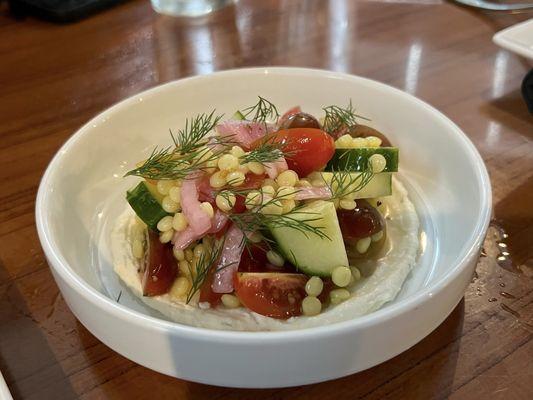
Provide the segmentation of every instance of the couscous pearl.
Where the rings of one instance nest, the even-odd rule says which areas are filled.
[[[261,203],[262,195],[259,191],[252,191],[247,194],[245,201],[245,205],[247,209],[251,209]]]
[[[240,165],[238,169],[238,171],[244,174],[245,175],[249,172],[250,172],[249,168],[248,168],[247,164],[243,165]]]
[[[356,207],[357,206],[355,201],[353,200],[351,200],[341,199],[339,203],[340,208],[347,210],[354,210]]]
[[[216,196],[216,204],[218,208],[222,211],[227,212],[231,210],[234,206],[236,202],[236,195],[228,191],[224,191]]]
[[[274,197],[276,193],[275,187],[268,185],[261,187],[262,194],[269,197]]]
[[[199,244],[195,246],[193,251],[194,257],[199,258],[205,253],[205,249],[203,244],[199,243],[201,244]]]
[[[184,251],[180,249],[173,248],[173,254],[175,258],[179,261],[185,260],[185,258]]]
[[[174,187],[171,187],[168,194],[172,201],[173,200],[175,202],[179,204],[181,200],[181,188],[177,186],[172,186]]]
[[[348,134],[346,134],[337,139],[338,140],[334,143],[338,146],[336,147],[349,147],[352,141],[352,137]]]
[[[322,306],[321,302],[320,301],[317,297],[311,296],[306,296],[302,302],[302,311],[303,315],[308,316],[314,316],[319,314],[321,310]]]
[[[176,213],[173,218],[172,225],[173,229],[179,232],[184,230],[188,227],[188,222],[184,214],[182,213]]]
[[[225,308],[236,308],[240,307],[240,303],[239,299],[235,296],[230,294],[223,294],[221,297],[221,301]]]
[[[276,191],[279,186],[277,182],[273,179],[269,178],[265,178],[262,184],[263,188],[265,186],[270,186],[274,188]]]
[[[135,258],[139,259],[143,258],[144,254],[144,248],[143,243],[141,240],[135,239],[132,243],[132,254]]]
[[[214,188],[220,188],[226,185],[227,180],[226,179],[226,173],[225,173],[221,171],[216,171],[210,178],[210,186]]]
[[[361,274],[358,268],[352,266],[351,268],[350,266],[351,273],[354,280],[355,281],[359,280],[361,278]]]
[[[297,184],[298,186],[303,187],[310,187],[313,185],[306,179],[302,179],[297,182]]]
[[[184,277],[178,277],[174,282],[169,292],[170,296],[178,299],[182,298],[187,294],[189,290],[191,285],[188,278]]]
[[[190,247],[185,250],[185,259],[190,263],[192,262],[194,258],[194,254],[192,249]]]
[[[335,289],[330,292],[330,300],[332,304],[338,304],[350,298],[350,292],[346,289]]]
[[[250,241],[253,243],[260,243],[263,239],[262,235],[258,232],[251,232],[253,233],[249,234],[248,239]]]
[[[282,267],[285,263],[285,261],[282,256],[278,253],[272,250],[268,250],[266,254],[268,261],[273,265],[278,267]]]
[[[349,285],[351,278],[351,270],[347,267],[343,266],[339,266],[334,269],[332,273],[332,280],[335,285],[339,287],[345,287]]]
[[[261,207],[260,211],[262,214],[271,215],[281,215],[283,211],[283,206],[280,200],[270,200],[267,204]]]
[[[190,266],[190,262],[185,259],[180,261],[179,260],[178,266],[181,273],[186,276],[189,277],[191,273]]]
[[[159,235],[159,239],[161,243],[166,243],[170,242],[174,234],[174,232],[172,229],[164,232],[163,232]]]
[[[384,156],[380,154],[372,154],[374,155],[370,156],[369,160],[372,170],[373,173],[379,173],[383,171],[385,169],[386,165],[386,160]]]
[[[357,138],[353,138],[352,141],[352,147],[354,148],[358,148],[367,147],[367,142],[366,138],[363,138],[359,137]]]
[[[312,276],[307,282],[305,288],[306,293],[310,296],[319,296],[321,293],[323,289],[323,282],[321,278],[316,276]]]
[[[218,162],[218,166],[220,170],[231,171],[237,169],[239,165],[239,161],[237,157],[232,154],[224,154],[219,158]]]
[[[366,252],[368,249],[371,243],[371,238],[369,237],[365,237],[367,238],[360,239],[357,241],[356,246],[357,251],[362,254]]]
[[[250,162],[246,164],[251,172],[256,175],[261,175],[265,173],[265,169],[263,165],[261,163],[257,162]]]
[[[324,179],[318,178],[311,180],[311,185],[315,187],[325,187],[326,185],[326,181],[325,183]]]
[[[232,155],[238,158],[242,157],[245,153],[245,151],[239,146],[233,146],[230,151]]]
[[[173,217],[171,216],[164,216],[157,224],[157,228],[160,232],[164,232],[172,229],[173,221]]]
[[[295,198],[296,194],[296,190],[294,187],[290,186],[280,186],[277,191],[277,198],[281,198],[285,200],[292,200]]]
[[[165,196],[162,201],[162,207],[166,212],[171,213],[175,213],[179,208],[179,204],[171,199],[169,196]]]
[[[232,186],[240,186],[245,180],[245,174],[239,171],[233,171],[228,174],[226,178],[228,184]]]
[[[285,214],[291,212],[296,206],[296,202],[293,200],[281,200],[282,206],[282,213]]]
[[[370,136],[366,137],[367,146],[370,147],[380,147],[382,142],[380,138],[373,136]]]
[[[157,189],[159,193],[163,195],[167,195],[169,192],[170,188],[174,185],[174,181],[170,180],[160,180],[158,181],[157,182]]]
[[[383,230],[380,231],[371,236],[371,240],[374,242],[380,241],[383,237]]]
[[[294,187],[296,183],[298,180],[298,176],[295,171],[290,170],[286,170],[279,174],[277,178],[276,177],[276,182],[281,186],[290,186]]]
[[[208,215],[209,218],[213,218],[214,214],[214,210],[212,205],[208,202],[202,202],[200,205],[200,206],[204,212]]]

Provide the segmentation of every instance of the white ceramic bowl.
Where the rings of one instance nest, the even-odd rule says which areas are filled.
[[[363,78],[326,71],[288,68],[255,68],[227,71],[168,83],[127,99],[99,115],[79,130],[60,150],[50,164],[41,182],[36,207],[38,233],[56,281],[66,301],[75,315],[94,335],[111,348],[140,364],[166,374],[197,382],[234,387],[276,387],[300,385],[332,379],[366,369],[395,356],[415,344],[439,325],[460,300],[472,275],[489,221],[491,202],[490,184],[483,161],[472,144],[456,125],[429,105],[394,88]],[[401,150],[401,178],[409,189],[421,219],[425,249],[397,299],[374,313],[345,322],[304,330],[280,332],[236,332],[201,329],[165,321],[124,291],[119,302],[115,300],[121,287],[111,270],[108,240],[110,226],[125,206],[124,194],[135,178],[122,178],[125,171],[150,151],[154,145],[168,143],[168,129],[180,127],[186,117],[215,108],[230,115],[238,108],[254,103],[258,94],[270,98],[282,110],[299,103],[310,113],[320,114],[321,107],[331,104],[345,104],[351,98],[359,113],[372,119],[372,125],[385,132]]]

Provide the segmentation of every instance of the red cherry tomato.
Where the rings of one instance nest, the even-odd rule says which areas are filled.
[[[142,280],[143,296],[150,296],[161,295],[168,292],[174,281],[177,275],[178,270],[177,263],[173,255],[171,246],[160,242],[158,234],[150,230],[149,233],[149,243],[147,264],[145,265]]]
[[[304,177],[315,171],[321,170],[333,156],[335,149],[333,138],[325,132],[319,129],[311,128],[294,128],[280,130],[272,134],[275,141],[284,145],[284,150],[290,154],[286,158],[289,168],[295,171],[300,177]]]
[[[253,272],[247,273],[239,272],[235,275],[234,282],[235,292],[241,303],[254,312],[270,317],[281,319],[285,319],[295,316],[301,315],[301,304],[306,295],[305,289],[305,285],[308,279],[305,275],[301,274],[283,273],[267,273],[263,272],[257,273]]]

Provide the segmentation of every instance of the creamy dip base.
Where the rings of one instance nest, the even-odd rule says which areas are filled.
[[[226,309],[221,306],[217,308],[200,308],[196,305],[187,305],[172,298],[168,295],[149,297],[142,296],[141,280],[138,273],[139,261],[132,256],[130,238],[138,227],[134,212],[129,207],[119,218],[113,230],[111,239],[114,267],[115,271],[128,288],[145,303],[171,320],[180,323],[204,328],[245,331],[276,331],[309,328],[352,319],[373,312],[396,297],[409,273],[415,264],[419,248],[419,221],[414,207],[408,197],[406,189],[397,179],[393,178],[393,195],[381,199],[386,210],[387,238],[388,242],[381,253],[375,258],[375,268],[370,276],[364,277],[351,288],[352,298],[340,304],[329,306],[318,315],[311,317],[300,316],[284,320],[278,320],[260,315],[244,308]]]

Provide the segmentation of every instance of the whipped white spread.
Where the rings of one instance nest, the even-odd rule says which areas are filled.
[[[150,297],[142,296],[141,280],[138,271],[140,261],[133,257],[131,249],[131,238],[138,225],[134,212],[128,207],[117,221],[112,233],[111,239],[114,267],[115,271],[128,288],[145,303],[171,320],[179,323],[213,329],[248,331],[274,331],[300,329],[326,325],[355,318],[373,312],[396,297],[409,273],[415,264],[419,249],[419,220],[413,204],[409,199],[406,189],[397,179],[393,177],[393,195],[380,199],[386,212],[387,246],[373,262],[375,268],[370,276],[364,277],[351,287],[352,297],[341,304],[330,306],[318,315],[312,317],[298,316],[283,321],[263,316],[244,308],[233,309],[201,307],[180,302],[168,295]]]

